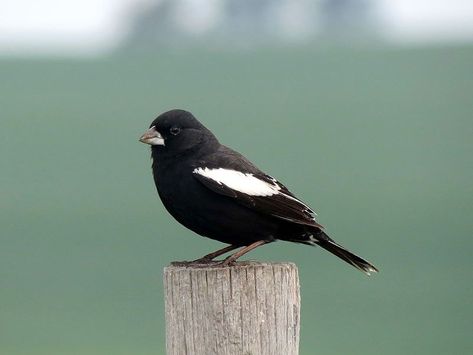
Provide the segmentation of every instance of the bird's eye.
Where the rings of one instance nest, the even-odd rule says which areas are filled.
[[[170,129],[170,133],[173,135],[178,135],[180,132],[181,131],[179,127],[173,127]]]

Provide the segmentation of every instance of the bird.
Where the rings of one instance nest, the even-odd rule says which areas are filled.
[[[202,264],[216,263],[222,266],[232,266],[243,255],[260,246],[280,240],[315,246],[319,246],[368,275],[378,272],[377,268],[368,261],[356,255],[333,240],[325,232],[323,226],[316,221],[314,211],[305,203],[288,190],[288,188],[276,179],[262,171],[240,153],[220,143],[216,136],[188,111],[180,109],[174,109],[158,115],[138,141],[151,145],[152,173],[158,194],[165,208],[179,223],[199,235],[228,244],[229,245],[189,263]],[[236,249],[240,249],[221,261],[215,261],[216,258]]]

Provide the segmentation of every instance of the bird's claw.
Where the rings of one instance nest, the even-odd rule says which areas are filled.
[[[212,260],[207,258],[201,258],[191,261],[177,261],[171,262],[171,265],[174,266],[191,267],[189,266],[196,267],[205,267],[210,266],[210,265],[219,263],[219,261]]]
[[[223,260],[214,260],[206,258],[202,258],[191,261],[177,261],[171,262],[171,266],[190,267],[200,268],[211,267],[229,267],[234,266],[236,262],[233,258],[229,257]]]
[[[236,260],[230,256],[224,260],[219,263],[219,266],[226,267],[234,266],[236,262]]]

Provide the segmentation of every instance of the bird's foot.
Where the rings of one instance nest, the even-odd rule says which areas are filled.
[[[230,256],[226,258],[218,263],[218,266],[226,267],[230,267],[235,265],[237,258],[231,257],[234,255],[230,255]]]
[[[236,260],[230,257],[227,258],[223,260],[215,260],[205,259],[203,258],[191,261],[177,261],[171,262],[171,266],[186,267],[202,268],[209,267],[227,267],[234,266],[236,262]]]
[[[219,261],[217,261],[207,258],[202,258],[191,261],[177,261],[171,262],[172,267],[173,266],[190,267],[207,267],[219,263]]]
[[[189,263],[196,264],[207,264],[215,262],[213,259],[205,256],[203,257],[192,261]]]

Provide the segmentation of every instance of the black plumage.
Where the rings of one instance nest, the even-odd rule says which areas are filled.
[[[153,176],[158,193],[166,209],[179,223],[201,235],[230,245],[195,261],[200,263],[212,261],[216,257],[237,248],[242,248],[224,260],[223,265],[229,265],[242,255],[261,245],[278,240],[282,240],[312,245],[318,245],[364,272],[368,274],[378,271],[371,263],[355,255],[335,242],[323,231],[323,227],[315,221],[314,212],[304,203],[293,195],[287,188],[272,177],[264,173],[239,153],[219,143],[216,137],[189,112],[182,110],[172,110],[162,114],[151,123],[150,128],[139,140],[151,145]]]

